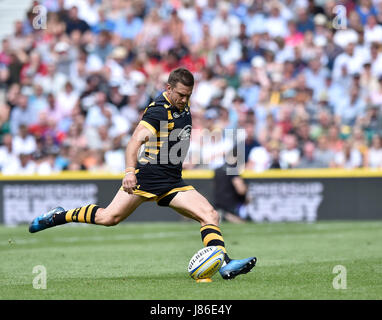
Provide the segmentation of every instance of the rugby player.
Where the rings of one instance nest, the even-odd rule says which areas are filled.
[[[183,215],[199,222],[201,226],[200,230],[203,244],[207,246],[215,245],[225,251],[225,261],[219,271],[223,279],[232,279],[241,274],[247,273],[255,266],[257,259],[253,257],[242,259],[232,259],[228,256],[223,237],[219,225],[219,215],[207,199],[191,186],[185,183],[182,178],[182,164],[189,146],[192,125],[192,121],[189,101],[193,90],[194,78],[191,72],[184,68],[177,68],[170,73],[165,91],[160,94],[145,110],[142,117],[126,147],[125,174],[122,181],[122,185],[109,205],[105,209],[93,204],[69,210],[59,207],[39,216],[32,221],[28,230],[33,233],[55,226],[71,222],[87,223],[108,226],[115,226],[132,214],[137,207],[146,201],[156,201],[158,205],[170,207]],[[144,143],[144,152],[139,152]]]

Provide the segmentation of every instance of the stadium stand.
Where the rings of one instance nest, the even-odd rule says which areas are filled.
[[[334,167],[345,168],[369,167],[382,168],[382,112],[382,0],[343,1],[301,0],[268,1],[260,0],[237,0],[228,2],[212,0],[128,0],[45,0],[27,2],[27,9],[21,6],[14,12],[23,12],[22,18],[2,12],[0,53],[0,167],[2,174],[52,173],[66,170],[123,171],[124,148],[143,110],[164,87],[169,71],[176,67],[185,66],[195,74],[196,82],[192,98],[193,128],[189,157],[185,165],[186,169],[216,168],[224,163],[222,152],[232,149],[232,142],[227,139],[224,130],[242,128],[246,131],[245,146],[246,169],[261,171],[274,167],[289,168]],[[204,127],[216,133],[216,140],[203,143],[199,136]],[[39,5],[46,9],[46,27],[37,17],[32,9]],[[0,5],[15,3],[21,1],[1,1]],[[202,164],[193,160],[202,159]]]

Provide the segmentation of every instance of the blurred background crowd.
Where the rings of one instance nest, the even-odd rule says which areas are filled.
[[[272,168],[354,168],[361,167],[382,168],[382,0],[335,1],[331,0],[237,0],[229,2],[210,0],[43,0],[32,2],[24,20],[15,22],[13,32],[1,40],[0,51],[0,169],[2,174],[47,174],[64,170],[108,171],[118,173],[124,171],[124,149],[145,107],[164,89],[169,72],[179,66],[187,67],[194,75],[196,80],[191,101],[193,124],[190,152],[184,167],[215,169],[224,163],[224,154],[232,147],[233,141],[227,137],[224,130],[241,128],[245,131],[245,167],[259,172]],[[36,24],[36,15],[32,10],[39,4],[47,9],[46,27]],[[214,139],[202,140],[203,128],[214,133]],[[342,4],[341,13],[334,8]]]

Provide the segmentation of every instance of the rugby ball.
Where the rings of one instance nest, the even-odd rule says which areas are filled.
[[[222,265],[224,261],[224,251],[215,246],[209,246],[201,249],[196,253],[194,255],[191,259],[188,266],[188,271],[191,277],[196,280],[210,278],[219,270]]]

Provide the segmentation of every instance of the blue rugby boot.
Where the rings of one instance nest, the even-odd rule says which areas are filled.
[[[247,273],[256,265],[257,259],[256,257],[250,257],[250,258],[238,260],[233,260],[235,259],[230,260],[227,264],[220,268],[219,273],[221,274],[222,278],[227,280],[232,279],[233,279],[238,275]]]
[[[66,211],[65,210],[65,209],[61,207],[56,207],[48,212],[37,217],[30,223],[29,227],[29,231],[30,233],[34,233],[52,227],[56,225],[54,222],[53,218],[55,214]]]

